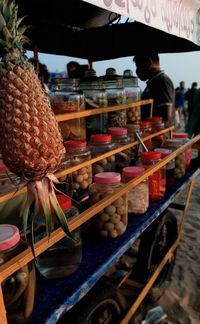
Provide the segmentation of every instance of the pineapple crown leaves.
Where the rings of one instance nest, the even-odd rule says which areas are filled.
[[[20,18],[18,19],[17,15],[18,11],[18,7],[15,2],[16,1],[6,0],[0,0],[0,46],[4,54],[15,48],[17,48],[21,53],[23,50],[23,46],[25,43],[29,43],[29,42],[28,38],[24,35],[25,31],[31,26],[23,26],[19,27],[21,23],[24,19],[26,17]]]

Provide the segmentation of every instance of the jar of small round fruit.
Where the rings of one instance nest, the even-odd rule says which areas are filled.
[[[128,206],[127,193],[125,193],[102,210],[97,214],[94,220],[93,227],[94,231],[101,235],[99,236],[106,237],[115,238],[123,234],[127,228],[128,218]],[[109,196],[114,194],[116,190],[123,186],[121,182],[121,176],[119,173],[111,172],[101,172],[103,173],[96,174],[94,178],[94,183],[90,187],[90,197],[89,195],[90,204],[93,205],[102,199]]]

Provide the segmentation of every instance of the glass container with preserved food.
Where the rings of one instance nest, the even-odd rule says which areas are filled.
[[[55,114],[62,114],[78,112],[84,110],[85,110],[85,98],[83,93],[79,87],[79,79],[55,78],[52,80],[51,91],[50,96],[51,106]],[[59,122],[59,124],[64,141],[67,140],[86,140],[86,131],[85,118],[77,118],[75,119]]]
[[[185,175],[186,169],[186,156],[185,152],[181,152],[175,159],[175,168],[174,175],[175,179],[178,179]],[[173,151],[174,151],[183,145],[181,139],[177,139],[173,138],[174,139],[167,139],[164,144],[164,147],[172,150]]]
[[[104,88],[103,87],[102,79],[98,78],[94,69],[85,72],[85,76],[84,77],[80,82],[80,87],[85,97],[86,109],[93,109],[98,108],[107,107],[108,104],[107,99],[107,94]],[[107,113],[104,113],[100,114],[86,117],[87,133],[87,138],[89,139],[92,134],[97,133],[95,134],[102,133],[106,133],[107,129],[108,118],[108,114]]]
[[[140,123],[139,121],[140,130],[142,137],[143,138],[147,136],[152,134],[152,132],[151,123],[147,121],[141,121]],[[148,150],[150,151],[152,148],[152,139],[147,139],[149,140],[145,140],[144,143]]]
[[[149,197],[150,201],[154,201],[162,199],[165,193],[166,189],[166,176],[165,167],[162,167],[151,175],[149,177]],[[142,152],[141,155],[141,159],[142,165],[146,168],[152,167],[154,165],[158,163],[161,159],[161,152],[150,151],[148,152]]]
[[[35,267],[33,262],[29,262],[11,275],[2,282],[2,288],[5,306],[7,314],[7,318],[9,323],[14,323],[18,321],[16,320],[20,317],[22,322],[25,322],[31,315],[33,309],[35,297],[36,285]],[[0,224],[0,266],[16,256],[20,253],[28,248],[28,243],[21,238],[20,235],[19,230],[16,226],[7,224]]]
[[[138,139],[136,135],[136,131],[140,136],[142,135],[140,131],[140,127],[138,123],[129,123],[131,124],[126,124],[126,127],[128,131],[128,136],[129,136],[131,141],[136,141]],[[131,149],[131,165],[134,165],[138,159],[139,157],[139,145],[134,145]]]
[[[146,212],[149,206],[149,187],[148,180],[147,178],[142,181],[136,186],[129,190],[128,195],[128,213],[139,214],[141,214]],[[141,167],[134,166],[130,166],[123,169],[122,173],[123,181],[126,183],[140,175],[145,171],[145,168]]]
[[[17,176],[13,173],[2,163],[1,165],[0,163],[0,195],[3,194],[16,190],[24,186],[25,184],[20,177]]]
[[[126,102],[129,103],[135,102],[141,99],[141,90],[138,84],[138,79],[137,77],[132,75],[132,71],[130,70],[125,70],[123,76],[123,86],[125,91],[126,97]],[[135,107],[132,107],[127,110],[127,123],[136,122],[141,120],[141,107],[139,106]]]
[[[151,123],[152,133],[155,133],[164,129],[165,127],[164,121],[163,123],[162,121],[162,117],[158,116],[152,116],[154,117],[149,117],[148,120]],[[162,147],[163,144],[165,140],[165,134],[161,134],[161,135],[156,136],[152,138],[152,142],[153,148],[157,148]]]
[[[92,134],[90,138],[90,142],[89,146],[92,156],[92,157],[96,157],[100,155],[110,151],[114,149],[115,147],[111,140],[111,135],[107,134]],[[92,171],[93,175],[97,174],[98,173],[106,171],[106,172],[111,171],[115,171],[115,156],[114,154],[95,163],[93,163],[92,167]]]
[[[182,132],[180,133],[173,133],[173,138],[180,139],[182,143],[182,145],[183,145],[189,142],[190,141],[189,137],[187,133]],[[188,148],[185,153],[186,157],[186,170],[187,170],[191,162],[191,148]]]
[[[45,277],[49,279],[61,278],[66,277],[74,273],[78,268],[81,262],[82,258],[82,248],[81,229],[77,228],[71,233],[71,237],[67,236],[60,240],[38,256],[36,259],[36,265],[41,274]],[[79,214],[78,209],[71,204],[71,199],[67,196],[61,195],[57,195],[57,199],[68,221]],[[41,239],[46,235],[45,226],[43,219],[39,215],[36,218],[36,224],[38,225],[38,229],[35,237],[37,241]],[[53,216],[53,221],[52,230],[57,228],[59,225]]]
[[[169,188],[173,185],[174,185],[175,181],[174,177],[175,167],[175,159],[173,159],[168,163],[166,165],[166,187]],[[172,152],[173,151],[165,148],[155,148],[154,151],[162,153],[161,154],[161,158],[165,158],[165,157],[170,155]]]
[[[73,172],[72,174],[72,178],[73,184],[72,183],[73,191],[73,195],[74,199],[79,199],[83,196],[88,193],[88,188],[89,186],[92,182],[92,169],[91,165],[87,165],[89,166],[81,168],[78,170]],[[86,141],[67,141],[63,143],[65,147],[67,155],[70,156],[71,166],[77,165],[83,162],[88,161],[91,159],[91,153],[87,145]]]
[[[100,234],[100,236],[107,238],[107,237],[114,238],[118,237],[124,233],[127,227],[128,219],[128,214],[127,193],[113,202],[99,213],[95,217],[93,225],[94,226],[94,230]],[[122,186],[121,181],[121,176],[119,173],[111,172],[104,172],[95,175],[94,180],[95,182],[91,185],[90,190],[90,202],[92,205],[104,198],[115,193],[115,191],[119,189]]]

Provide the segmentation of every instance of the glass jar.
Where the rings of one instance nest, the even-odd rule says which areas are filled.
[[[127,135],[128,131],[127,128],[117,127],[111,127],[108,129],[108,133],[112,136],[112,141],[115,145],[115,148],[122,147],[122,146],[130,143],[131,141],[130,137]],[[125,150],[116,154],[116,171],[121,173],[122,169],[125,167],[130,165],[131,161],[132,153],[131,148],[126,150]]]
[[[127,228],[128,218],[128,208],[127,193],[120,197],[108,206],[101,211],[101,212],[97,214],[94,220],[94,231],[99,233],[101,237],[106,237],[115,238],[123,234]],[[115,191],[122,187],[121,180],[121,176],[119,173],[111,172],[102,172],[104,173],[99,173],[95,175],[94,180],[95,182],[91,185],[90,190],[90,204],[92,205],[104,198],[115,193]]]
[[[55,186],[60,190],[66,194],[71,196],[73,193],[72,186],[73,182],[72,180],[72,176],[71,174],[67,174],[60,177],[59,178],[59,183]],[[60,169],[57,171],[61,172],[66,170],[71,167],[71,162],[70,158],[66,153],[66,149],[65,152],[63,155],[61,162]]]
[[[166,165],[166,187],[169,188],[174,185],[175,181],[174,175],[175,171],[175,159],[173,159],[168,163]],[[161,158],[165,158],[165,157],[170,155],[172,152],[173,151],[168,149],[162,148],[155,148],[154,151],[162,153],[161,154]]]
[[[88,188],[89,186],[92,182],[92,169],[91,165],[87,165],[89,166],[81,168],[79,170],[72,172],[72,179],[73,185],[72,183],[73,191],[73,197],[76,199],[80,199],[85,196],[88,192]],[[63,143],[65,147],[67,155],[70,156],[71,167],[79,164],[83,162],[91,160],[91,153],[87,145],[86,141],[67,141]]]
[[[35,267],[33,262],[29,262],[28,264],[23,266],[18,270],[11,275],[2,282],[2,288],[5,306],[7,314],[7,318],[9,323],[14,323],[19,321],[16,320],[20,317],[22,322],[25,322],[31,315],[33,309],[35,297],[36,285]],[[25,251],[29,246],[27,242],[23,240],[20,236],[19,230],[16,226],[7,224],[0,224],[0,265],[2,265],[16,256],[23,251]]]
[[[139,86],[138,85],[138,78],[135,76],[131,76],[130,73],[127,72],[130,70],[125,70],[123,76],[123,86],[125,91],[126,99],[126,103],[131,103],[140,100],[141,96],[141,90]],[[136,122],[141,120],[141,106],[136,106],[138,107],[132,107],[127,110],[127,123]]]
[[[145,213],[147,210],[149,206],[149,187],[148,180],[147,178],[142,181],[136,186],[129,190],[128,195],[128,213],[139,214]],[[126,183],[140,175],[145,171],[145,168],[141,167],[133,166],[129,167],[124,168],[122,172],[123,180]]]
[[[52,109],[55,114],[61,114],[72,113],[81,111],[85,110],[85,98],[82,92],[79,87],[79,79],[55,78],[52,81],[50,97],[51,105]],[[64,141],[69,140],[86,140],[86,131],[85,118],[77,118],[75,119],[59,122],[59,124]]]
[[[103,86],[102,80],[98,77],[97,78],[96,73],[94,70],[90,70],[85,72],[85,77],[81,80],[80,85],[81,90],[82,90],[85,97],[86,109],[93,109],[98,108],[107,107],[108,104],[107,99],[107,94]],[[107,132],[108,120],[108,115],[107,113],[104,113],[100,114],[86,117],[86,123],[87,139],[89,139],[92,134],[105,133]]]
[[[175,179],[179,179],[185,175],[186,169],[186,156],[185,152],[181,152],[175,159],[175,166],[174,177]],[[179,139],[167,139],[164,144],[164,147],[172,150],[173,151],[174,151],[182,146],[182,141]]]
[[[79,227],[72,232],[70,237],[66,236],[39,255],[36,259],[36,264],[37,268],[42,275],[48,279],[53,279],[66,277],[71,275],[77,270],[80,265],[82,258],[82,247],[81,228]],[[78,209],[71,204],[71,199],[67,196],[61,195],[57,195],[57,199],[59,204],[63,211],[68,221],[79,214]],[[36,242],[46,236],[45,224],[43,220],[39,215],[36,218],[36,224],[38,227],[35,238]],[[54,216],[52,230],[57,228],[59,226],[58,222]]]
[[[133,124],[126,124],[126,127],[128,131],[128,136],[129,136],[131,141],[136,141],[138,139],[136,135],[136,131],[141,137],[140,127],[139,124],[135,123],[131,123]],[[139,145],[134,145],[131,149],[131,165],[134,165],[138,159],[139,157]]]
[[[111,140],[111,135],[107,134],[93,134],[95,135],[91,135],[89,147],[93,158],[110,151],[114,149],[115,147]],[[115,171],[115,156],[114,154],[95,163],[93,163],[92,167],[92,171],[93,175],[97,174],[98,173],[106,171],[106,172],[111,171]]]
[[[182,132],[180,133],[173,133],[173,138],[178,139],[180,139],[182,143],[182,145],[183,145],[189,142],[190,141],[189,136],[187,133]],[[188,148],[185,153],[186,157],[186,170],[187,170],[191,162],[191,148]]]
[[[15,191],[20,188],[24,186],[25,184],[20,177],[16,176],[14,173],[10,172],[8,168],[2,163],[0,165],[0,195],[6,194],[7,193],[11,191]]]
[[[152,132],[151,123],[147,121],[141,121],[140,123],[139,121],[140,130],[142,137],[143,138],[152,134]],[[150,151],[151,150],[153,145],[152,144],[152,139],[148,139],[150,140],[145,140],[144,143],[147,148]],[[142,149],[143,151],[143,148]]]
[[[152,132],[152,134],[160,131],[164,129],[165,128],[165,124],[162,121],[162,117],[156,116],[152,116],[154,117],[149,117],[148,120],[151,124]],[[157,148],[162,147],[163,144],[165,140],[165,134],[161,134],[161,135],[156,136],[152,138],[152,142],[153,148]]]
[[[162,199],[165,193],[166,189],[166,176],[165,167],[162,167],[151,175],[149,177],[149,200],[152,201],[156,201]],[[148,151],[150,152],[142,152],[141,155],[141,161],[143,166],[147,169],[151,167],[161,161],[161,153],[152,151]]]
[[[104,87],[107,94],[107,96],[108,106],[112,106],[125,104],[126,102],[126,97],[122,82],[122,77],[118,77],[118,78],[107,80],[103,79],[103,87]],[[108,115],[108,127],[124,127],[126,124],[126,110],[117,110],[119,111],[109,112]]]

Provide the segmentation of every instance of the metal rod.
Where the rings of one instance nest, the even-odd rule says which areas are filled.
[[[136,132],[136,136],[140,143],[143,147],[146,152],[148,152],[148,150],[146,146],[143,141],[138,132]]]

